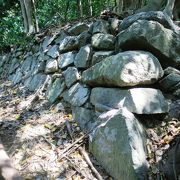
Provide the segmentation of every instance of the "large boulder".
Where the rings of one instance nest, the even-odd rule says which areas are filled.
[[[64,90],[65,88],[65,83],[63,78],[56,78],[56,80],[49,85],[46,95],[48,100],[52,103],[54,103],[60,96]]]
[[[87,45],[85,46],[80,48],[80,49],[75,58],[75,59],[74,63],[77,68],[88,68],[90,66],[90,62],[92,57],[92,49],[91,45]]]
[[[158,22],[164,26],[166,28],[168,28],[174,30],[176,32],[178,27],[174,24],[172,20],[165,15],[162,11],[151,11],[147,12],[142,12],[135,14],[131,16],[129,16],[126,18],[124,18],[119,27],[120,32],[121,31],[126,29],[130,26],[135,22],[139,20],[157,21]]]
[[[81,106],[88,100],[90,92],[89,88],[86,87],[86,86],[79,83],[76,83],[76,84],[72,86],[69,90],[65,91],[63,95],[64,100],[69,103],[73,106]]]
[[[131,86],[147,84],[152,84],[156,82],[157,80],[163,76],[163,71],[161,66],[157,58],[150,53],[149,52],[139,51],[126,51],[128,52],[123,52],[113,56],[110,56],[83,72],[82,77],[82,82],[89,85],[94,86],[121,86],[119,87]]]
[[[133,23],[130,27],[123,31],[119,33],[118,38],[117,44],[116,48],[119,49],[119,48],[124,50],[135,49],[140,49],[147,50],[153,53],[160,61],[162,66],[166,67],[167,66],[172,66],[176,67],[180,66],[180,36],[176,34],[171,30],[164,28],[160,23],[153,21],[142,20],[138,20],[138,21]]]
[[[100,117],[96,120],[101,122],[100,125],[95,128],[93,132],[90,136],[90,150],[97,159],[102,165],[110,174],[114,179],[118,180],[122,179],[123,180],[146,179],[147,166],[148,166],[146,159],[145,144],[145,137],[143,128],[133,114],[124,108],[119,110],[112,110],[105,113],[99,116]]]
[[[168,112],[168,104],[160,90],[149,88],[134,88],[127,90],[115,88],[104,88],[98,87],[92,89],[90,98],[90,102],[94,105],[96,110],[101,112],[113,109],[118,109],[124,107],[125,107],[131,112],[138,114],[151,114],[164,113]]]
[[[114,50],[115,46],[115,37],[112,35],[111,34],[97,33],[96,35],[95,33],[92,37],[92,46],[97,49],[102,50]]]

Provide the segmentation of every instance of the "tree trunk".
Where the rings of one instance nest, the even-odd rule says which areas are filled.
[[[92,1],[93,0],[88,0],[89,9],[90,15],[91,17],[93,14]]]
[[[35,7],[34,0],[20,0],[21,9],[24,22],[24,28],[26,33],[28,34],[32,34],[33,32],[37,32],[39,31],[38,22],[36,16],[36,11]]]
[[[82,4],[81,0],[77,0],[78,14],[79,18],[82,18],[83,17],[83,13]]]

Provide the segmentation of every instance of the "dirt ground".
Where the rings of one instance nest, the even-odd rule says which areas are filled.
[[[104,179],[112,179],[86,150],[88,147],[87,135],[83,134],[77,124],[72,120],[72,116],[69,110],[60,108],[61,110],[56,106],[51,106],[45,99],[41,98],[31,102],[31,99],[34,99],[34,95],[29,93],[22,87],[12,87],[11,83],[7,81],[0,81],[0,136],[4,146],[12,161],[14,166],[20,173],[24,179],[35,180],[57,179],[58,180],[68,179],[77,180],[84,179],[95,180],[97,175],[92,169],[91,164],[98,170],[100,176]],[[88,158],[90,158],[90,164]]]
[[[73,121],[70,109],[66,105],[65,109],[61,104],[51,106],[43,97],[34,98],[34,94],[30,93],[22,86],[13,87],[9,81],[0,80],[0,137],[5,148],[14,166],[20,173],[24,179],[35,180],[78,180],[85,179],[89,180],[102,179],[108,180],[112,179],[98,163],[92,155],[88,151],[88,140],[87,135],[82,132],[75,121]],[[150,165],[149,170],[148,179],[152,180],[161,179],[179,179],[180,169],[180,122],[176,119],[167,119],[164,121],[157,119],[147,117],[139,117],[142,121],[147,120],[145,124],[147,127],[147,159]]]

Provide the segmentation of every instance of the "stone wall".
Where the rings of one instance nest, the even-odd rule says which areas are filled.
[[[94,22],[90,23],[78,23],[51,36],[45,36],[43,40],[38,44],[32,44],[25,48],[18,48],[9,54],[0,56],[0,70],[1,78],[8,78],[14,85],[18,84],[22,85],[32,92],[43,92],[50,103],[59,103],[59,105],[67,104],[71,107],[74,119],[77,121],[84,132],[89,133],[90,138],[89,143],[90,150],[98,160],[115,179],[145,179],[148,164],[146,160],[146,149],[145,144],[146,140],[145,127],[141,124],[136,115],[149,115],[168,114],[172,118],[180,118],[179,112],[174,112],[173,108],[179,108],[180,86],[180,46],[180,36],[176,30],[180,27],[175,27],[165,19],[161,12],[156,12],[130,16],[122,21],[115,18],[109,18],[108,20],[98,19]]]

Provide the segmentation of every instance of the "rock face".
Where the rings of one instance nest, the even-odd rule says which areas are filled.
[[[70,87],[79,80],[80,80],[80,75],[77,69],[78,68],[72,67],[68,67],[68,69],[64,72],[63,73],[63,74],[65,78],[65,82],[67,87],[69,88]]]
[[[127,90],[124,90],[116,88],[102,88],[98,87],[92,89],[90,99],[91,103],[95,106],[96,110],[101,112],[116,108],[117,109],[125,107],[126,108],[131,112],[138,114],[151,114],[164,113],[168,112],[168,105],[165,99],[160,90],[158,90],[150,88],[135,88]]]
[[[115,179],[126,179],[130,180],[139,179],[146,179],[144,175],[147,169],[146,155],[145,150],[144,143],[143,145],[145,135],[143,133],[143,128],[135,117],[132,113],[125,109],[119,110],[112,110],[105,113],[99,116],[98,120],[102,122],[93,132],[90,138],[90,149],[97,159]]]
[[[94,86],[102,85],[103,86],[121,86],[119,87],[131,86],[147,84],[152,84],[157,81],[157,80],[163,76],[163,71],[160,64],[157,59],[157,58],[152,55],[151,53],[140,51],[128,51],[126,52],[120,53],[116,55],[108,57],[101,62],[93,66],[87,70],[83,72],[82,77],[82,82],[89,85]]]
[[[152,21],[142,20],[138,20],[140,21],[135,22],[127,29],[119,33],[118,37],[117,48],[121,48],[125,50],[132,49],[147,49],[158,57],[163,66],[172,66],[176,67],[180,66],[180,37],[171,30],[164,28],[160,23]]]
[[[59,68],[63,69],[64,68],[65,68],[74,63],[75,58],[76,54],[76,52],[66,52],[68,53],[61,54],[58,59],[58,62]]]
[[[73,106],[81,106],[86,102],[89,97],[89,93],[90,93],[89,89],[85,86],[78,83],[77,83],[70,88],[70,89],[65,92],[63,96],[64,100],[68,102]]]
[[[47,96],[47,99],[52,103],[54,103],[60,96],[64,90],[65,88],[65,84],[62,78],[57,78],[54,82],[49,85],[46,96]]]
[[[97,49],[104,50],[113,50],[115,46],[115,38],[114,36],[109,34],[97,33],[98,34],[94,34],[92,37],[92,46]]]
[[[68,33],[71,35],[76,35],[74,36],[78,35],[83,32],[88,30],[89,28],[89,26],[87,24],[83,23],[79,23],[75,25],[68,30]]]
[[[92,55],[92,49],[91,45],[87,45],[83,47],[81,47],[81,48],[77,54],[75,58],[75,62],[74,63],[77,68],[86,68],[90,66],[90,63]]]

